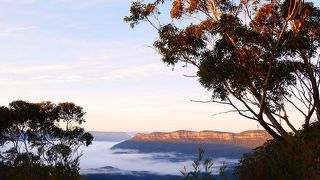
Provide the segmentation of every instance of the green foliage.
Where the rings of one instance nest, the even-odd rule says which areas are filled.
[[[211,158],[205,158],[205,150],[201,148],[199,148],[199,151],[198,158],[194,160],[192,164],[193,170],[189,171],[188,172],[185,166],[183,170],[180,170],[181,173],[183,177],[183,179],[188,180],[213,180],[213,176],[212,172],[213,164],[214,164]],[[227,177],[225,173],[227,167],[224,163],[219,169],[220,169],[219,174],[222,180],[227,180]]]
[[[193,170],[188,172],[187,171],[186,167],[184,167],[184,170],[180,171],[182,174],[184,179],[187,180],[209,180],[213,179],[212,176],[212,169],[213,163],[212,159],[208,158],[204,159],[205,151],[204,149],[200,148],[199,147],[199,152],[198,159],[194,160],[192,164]]]
[[[138,0],[131,5],[130,15],[123,19],[133,27],[143,21],[149,22],[157,31],[159,35],[158,39],[154,43],[154,47],[162,56],[163,62],[169,65],[176,65],[182,62],[184,67],[191,64],[197,68],[197,75],[202,86],[213,92],[212,101],[228,105],[241,115],[247,118],[258,121],[275,139],[283,142],[287,141],[288,133],[279,122],[279,117],[294,133],[298,132],[292,124],[287,112],[289,104],[295,108],[294,113],[300,113],[304,118],[306,126],[310,123],[310,119],[315,116],[320,119],[320,97],[319,93],[320,59],[318,54],[320,46],[320,10],[311,3],[300,0],[261,1],[257,0],[240,1],[222,0],[209,1],[205,0],[173,0],[170,13],[172,19],[165,23],[159,22],[160,8],[172,1],[164,0],[146,4]],[[297,102],[301,103],[304,107],[298,106]]]
[[[226,171],[227,166],[225,164],[221,166],[220,169],[219,174],[222,179],[223,180],[227,180],[228,179],[225,173]]]
[[[50,102],[32,103],[21,101],[14,101],[9,104],[9,107],[0,106],[0,144],[10,148],[7,150],[3,150],[0,155],[2,174],[7,179],[47,179],[51,178],[56,179],[76,179],[79,175],[79,159],[82,153],[77,150],[82,146],[86,146],[90,145],[93,139],[92,135],[78,126],[86,121],[83,118],[84,113],[82,107],[77,106],[73,103],[64,103],[54,104]]]
[[[238,179],[246,179],[244,180],[257,179],[265,180],[282,179],[284,180],[289,179],[295,180],[306,179],[320,179],[320,123],[316,122],[311,124],[308,128],[300,131],[299,135],[291,136],[288,144],[283,144],[274,140],[270,140],[262,146],[255,149],[252,153],[246,154],[244,156],[235,170],[235,174]]]

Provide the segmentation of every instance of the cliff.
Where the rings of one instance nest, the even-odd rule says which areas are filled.
[[[112,149],[132,149],[147,153],[152,152],[174,152],[186,154],[191,155],[197,155],[199,147],[206,149],[206,154],[211,157],[216,157],[239,158],[245,153],[250,152],[252,149],[261,145],[272,137],[265,131],[259,130],[252,130],[239,133],[220,132],[214,131],[203,131],[197,132],[193,131],[179,130],[181,131],[167,132],[169,133],[160,132],[156,132],[148,134],[142,133],[137,134],[132,138],[123,142],[119,143],[112,147]]]
[[[154,141],[179,143],[206,144],[227,144],[239,146],[249,148],[254,148],[261,145],[268,140],[272,138],[266,131],[260,130],[254,130],[246,131],[239,133],[220,132],[214,131],[203,131],[197,132],[193,131],[179,130],[180,131],[168,132],[169,133],[156,132],[148,134],[140,133],[134,136],[131,140],[134,141]]]

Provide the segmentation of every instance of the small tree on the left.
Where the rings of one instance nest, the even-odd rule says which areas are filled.
[[[32,103],[21,101],[12,101],[8,107],[0,106],[0,146],[2,146],[0,150],[0,179],[77,179],[79,176],[79,159],[82,154],[78,149],[82,146],[87,146],[91,144],[93,139],[92,135],[79,126],[86,121],[83,117],[85,113],[82,107],[77,106],[73,103],[63,103],[55,104],[50,102]]]

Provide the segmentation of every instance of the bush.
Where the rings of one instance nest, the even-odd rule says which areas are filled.
[[[198,159],[194,160],[192,164],[193,168],[193,171],[191,171],[187,172],[186,167],[184,167],[184,170],[180,171],[182,174],[184,179],[187,180],[206,179],[211,180],[212,178],[212,169],[213,163],[211,158],[204,159],[205,150],[201,148],[199,148],[199,152]],[[202,173],[202,169],[204,170]]]
[[[257,148],[251,153],[245,154],[236,168],[234,173],[237,178],[241,180],[242,179],[248,180],[253,179],[265,180],[282,179],[286,180],[288,179],[292,180],[311,179],[320,179],[320,122],[315,122],[306,128],[302,129],[295,135],[289,136],[289,143],[284,144],[272,139],[264,144],[264,145]]]

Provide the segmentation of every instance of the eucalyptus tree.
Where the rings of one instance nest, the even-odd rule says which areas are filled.
[[[8,107],[0,106],[0,146],[2,146],[0,153],[0,160],[3,167],[7,168],[11,178],[17,175],[17,179],[23,178],[26,179],[43,178],[47,179],[51,177],[66,179],[71,178],[79,177],[79,159],[83,153],[78,149],[82,146],[86,146],[90,145],[93,139],[92,135],[79,126],[86,121],[83,117],[85,113],[82,107],[76,105],[68,102],[56,104],[50,102],[32,103],[21,101],[12,101]],[[42,174],[38,176],[36,169]]]
[[[154,47],[162,56],[163,62],[169,65],[176,65],[180,62],[196,67],[199,80],[202,86],[213,92],[211,101],[232,107],[231,112],[236,112],[245,117],[259,122],[264,129],[277,140],[286,142],[289,135],[281,121],[294,133],[299,132],[292,123],[293,119],[289,114],[300,114],[304,119],[304,125],[307,129],[312,120],[320,121],[320,101],[319,97],[320,71],[319,51],[320,29],[320,10],[311,2],[305,2],[301,0],[242,0],[238,1],[224,0],[157,0],[150,2],[136,1],[132,3],[129,16],[125,16],[124,20],[134,27],[141,22],[147,22],[158,31],[159,38],[154,42]],[[160,18],[166,16],[167,4],[170,4],[170,18]]]

